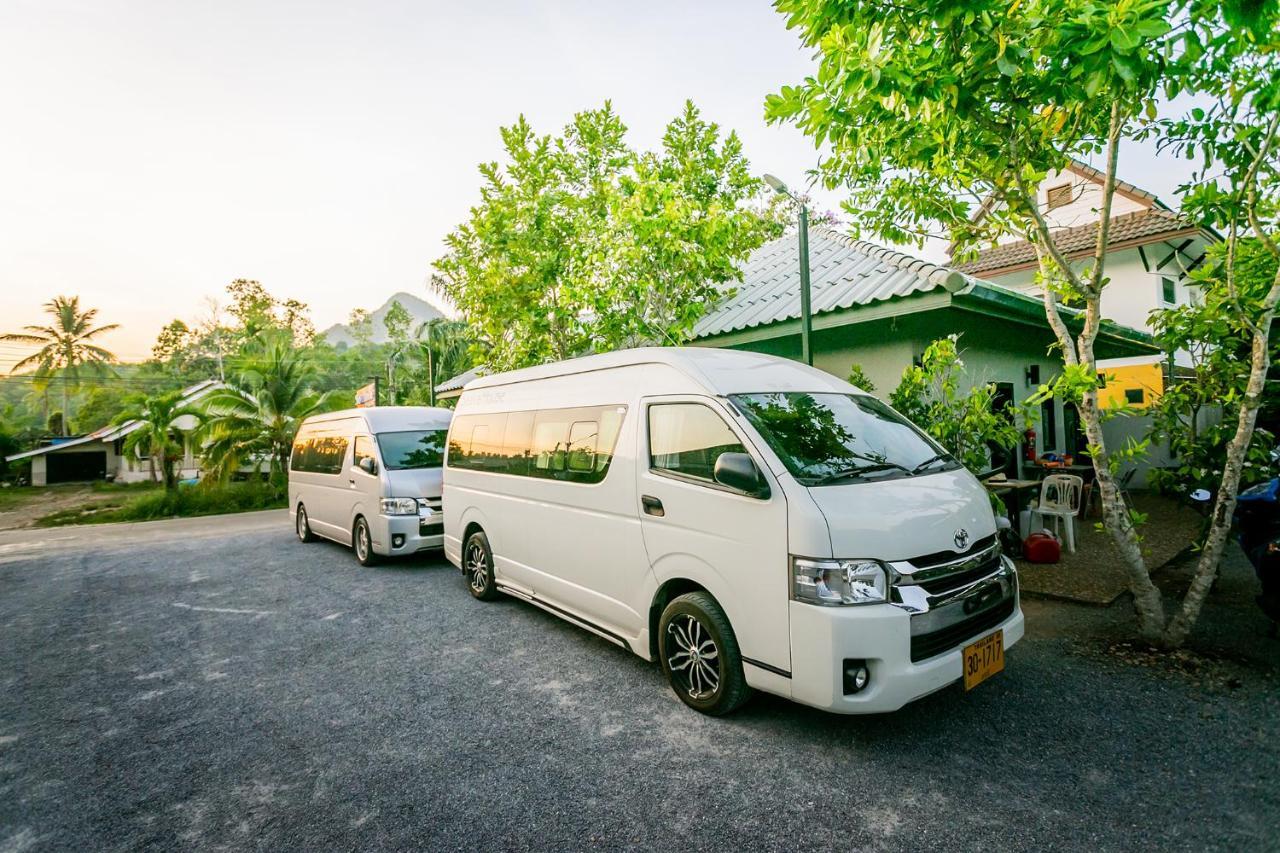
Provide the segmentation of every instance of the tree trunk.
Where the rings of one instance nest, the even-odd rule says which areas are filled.
[[[1227,448],[1227,457],[1208,532],[1192,582],[1177,613],[1165,632],[1162,643],[1169,647],[1178,647],[1186,641],[1217,575],[1232,523],[1240,480],[1247,451],[1252,439],[1270,364],[1270,327],[1275,313],[1276,297],[1280,295],[1280,271],[1277,271],[1260,320],[1254,328],[1252,342],[1249,380],[1238,414],[1236,430]]]
[[[70,435],[69,428],[69,402],[67,382],[64,375],[61,388],[62,404],[61,431],[64,437]]]
[[[1111,468],[1110,454],[1105,445],[1096,387],[1084,393],[1078,407],[1090,447],[1095,474],[1095,485],[1100,494],[1105,526],[1120,554],[1133,598],[1139,635],[1145,642],[1158,643],[1164,631],[1165,619],[1162,595],[1152,581],[1142,553],[1140,540]],[[1086,319],[1077,344],[1078,361],[1093,375],[1097,372],[1093,345],[1100,318],[1100,298],[1092,297],[1086,303]]]

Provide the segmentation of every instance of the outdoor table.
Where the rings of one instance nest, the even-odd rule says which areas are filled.
[[[1021,536],[1026,534],[1019,529],[1021,512],[1025,505],[1024,496],[1027,492],[1037,492],[1041,487],[1040,481],[1034,480],[1019,480],[1008,479],[999,481],[984,481],[986,488],[1004,499],[1002,494],[1009,493],[1010,499],[1006,502],[1006,506],[1010,513],[1010,520],[1014,528]]]

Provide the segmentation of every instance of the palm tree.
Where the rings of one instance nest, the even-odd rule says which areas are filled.
[[[106,365],[116,360],[114,354],[90,342],[96,337],[118,328],[118,324],[91,327],[98,309],[80,309],[79,297],[57,296],[44,305],[44,311],[55,319],[49,326],[27,325],[24,332],[0,334],[0,341],[39,345],[40,350],[15,364],[11,374],[35,366],[35,376],[46,383],[57,374],[61,376],[63,409],[62,430],[64,435],[69,434],[69,386],[79,386],[81,368],[86,367],[101,376],[106,370]]]
[[[423,322],[416,331],[415,336],[421,356],[426,362],[427,369],[428,405],[435,405],[435,388],[438,376],[445,378],[452,377],[470,368],[473,364],[471,353],[471,339],[468,326],[465,322],[439,317]]]
[[[145,452],[149,459],[152,480],[155,480],[157,459],[166,491],[177,487],[175,463],[183,457],[185,448],[183,432],[189,431],[203,419],[203,412],[189,404],[184,403],[182,390],[156,396],[135,398],[130,406],[116,418],[115,423],[122,424],[128,421],[137,421],[139,426],[125,436],[122,449],[124,453],[138,455]]]
[[[299,425],[307,416],[331,408],[336,392],[316,393],[310,389],[315,366],[297,351],[287,339],[274,335],[263,342],[259,350],[248,355],[240,371],[229,380],[227,386],[206,396],[204,423],[199,434],[210,476],[225,481],[245,463],[267,461],[273,482],[283,483],[294,436]]]

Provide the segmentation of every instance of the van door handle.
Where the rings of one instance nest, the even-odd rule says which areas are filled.
[[[662,502],[658,498],[648,495],[641,495],[641,502],[645,513],[657,517],[664,517],[665,511]]]
[[[355,485],[355,479],[353,478],[349,478],[349,484],[351,485]]]

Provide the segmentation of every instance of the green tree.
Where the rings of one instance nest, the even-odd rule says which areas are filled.
[[[331,408],[336,399],[336,392],[318,393],[312,390],[315,368],[305,355],[296,349],[287,335],[277,333],[269,336],[259,347],[246,353],[240,369],[228,380],[227,387],[214,392],[206,398],[204,422],[198,436],[210,475],[213,479],[225,481],[246,464],[267,464],[271,480],[278,485],[284,484],[293,439],[299,425],[308,416]]]
[[[980,474],[991,468],[991,450],[996,447],[1007,451],[1016,447],[1020,439],[1019,420],[1026,421],[1028,414],[1011,408],[1000,410],[995,406],[996,386],[988,382],[973,382],[965,373],[958,345],[959,335],[954,335],[932,342],[926,349],[919,364],[905,369],[900,383],[890,396],[890,401],[896,410],[927,432],[973,473]]]
[[[398,383],[399,372],[398,367],[405,354],[410,342],[410,329],[413,317],[399,301],[393,301],[383,318],[383,324],[388,336],[388,344],[385,348],[388,401],[392,406],[398,404],[400,399],[400,391]]]
[[[423,402],[431,406],[436,405],[435,392],[436,385],[471,368],[474,364],[473,347],[469,327],[465,322],[443,318],[434,318],[421,324],[415,332],[415,339],[418,349],[418,356],[425,366],[425,386],[416,396],[415,402]]]
[[[1183,149],[1227,168],[1220,180],[1209,180],[1234,206],[1195,203],[1195,191],[1186,191],[1184,205],[1207,224],[1252,224],[1260,239],[1273,228],[1274,164],[1276,57],[1275,4],[1157,0],[1030,0],[1026,2],[915,0],[893,3],[780,0],[778,7],[818,56],[818,71],[798,86],[788,86],[765,101],[772,121],[792,121],[830,151],[818,169],[827,187],[847,189],[854,228],[897,241],[919,241],[939,231],[954,239],[960,256],[1007,233],[1031,240],[1038,252],[1046,315],[1062,353],[1064,368],[1051,391],[1076,404],[1090,445],[1107,527],[1126,568],[1141,637],[1169,647],[1183,642],[1199,608],[1202,577],[1213,578],[1230,519],[1243,447],[1231,450],[1215,515],[1215,527],[1181,614],[1170,621],[1145,565],[1136,529],[1117,488],[1115,449],[1107,447],[1098,400],[1094,344],[1101,322],[1112,207],[1121,140],[1151,134],[1182,141]],[[1038,205],[1035,192],[1039,182],[1073,158],[1096,155],[1104,161],[1097,241],[1090,259],[1069,261]],[[1196,106],[1178,127],[1158,122],[1157,99],[1189,92],[1216,100],[1211,112]],[[1269,328],[1274,302],[1262,301],[1250,320],[1257,329]],[[1240,421],[1236,444],[1248,445],[1253,422],[1247,415]],[[1064,304],[1080,308],[1078,316],[1064,310]],[[969,216],[979,202],[983,215]]]
[[[275,330],[286,331],[296,346],[307,346],[314,337],[314,327],[309,318],[307,305],[295,299],[279,299],[267,291],[258,280],[237,279],[228,284],[227,291],[231,301],[227,311],[238,323],[238,336],[242,344],[251,342],[261,334]]]
[[[37,345],[41,349],[14,364],[11,374],[34,368],[35,377],[44,385],[56,378],[61,384],[62,405],[61,432],[65,435],[69,433],[70,391],[79,387],[84,371],[101,377],[109,372],[108,365],[116,360],[112,353],[93,342],[98,337],[117,328],[117,323],[93,327],[98,309],[81,309],[78,297],[57,296],[44,305],[44,310],[54,321],[47,326],[27,325],[22,332],[0,335],[0,341]]]
[[[677,343],[686,340],[698,318],[720,294],[716,286],[738,278],[740,263],[777,228],[776,222],[745,203],[758,191],[735,133],[722,135],[717,125],[705,121],[691,102],[667,127],[659,151],[637,153],[625,144],[626,128],[608,102],[600,109],[578,113],[560,137],[538,136],[523,117],[501,132],[507,162],[482,164],[481,201],[447,238],[447,254],[436,263],[435,286],[454,302],[471,324],[491,370],[506,369],[644,342]]]
[[[203,410],[183,402],[183,391],[175,391],[153,396],[138,396],[127,402],[125,408],[116,418],[117,425],[134,420],[138,426],[124,437],[122,451],[138,458],[145,455],[149,460],[152,481],[158,472],[166,490],[174,490],[177,486],[176,464],[183,458],[185,446],[185,434],[195,428],[203,417]]]

